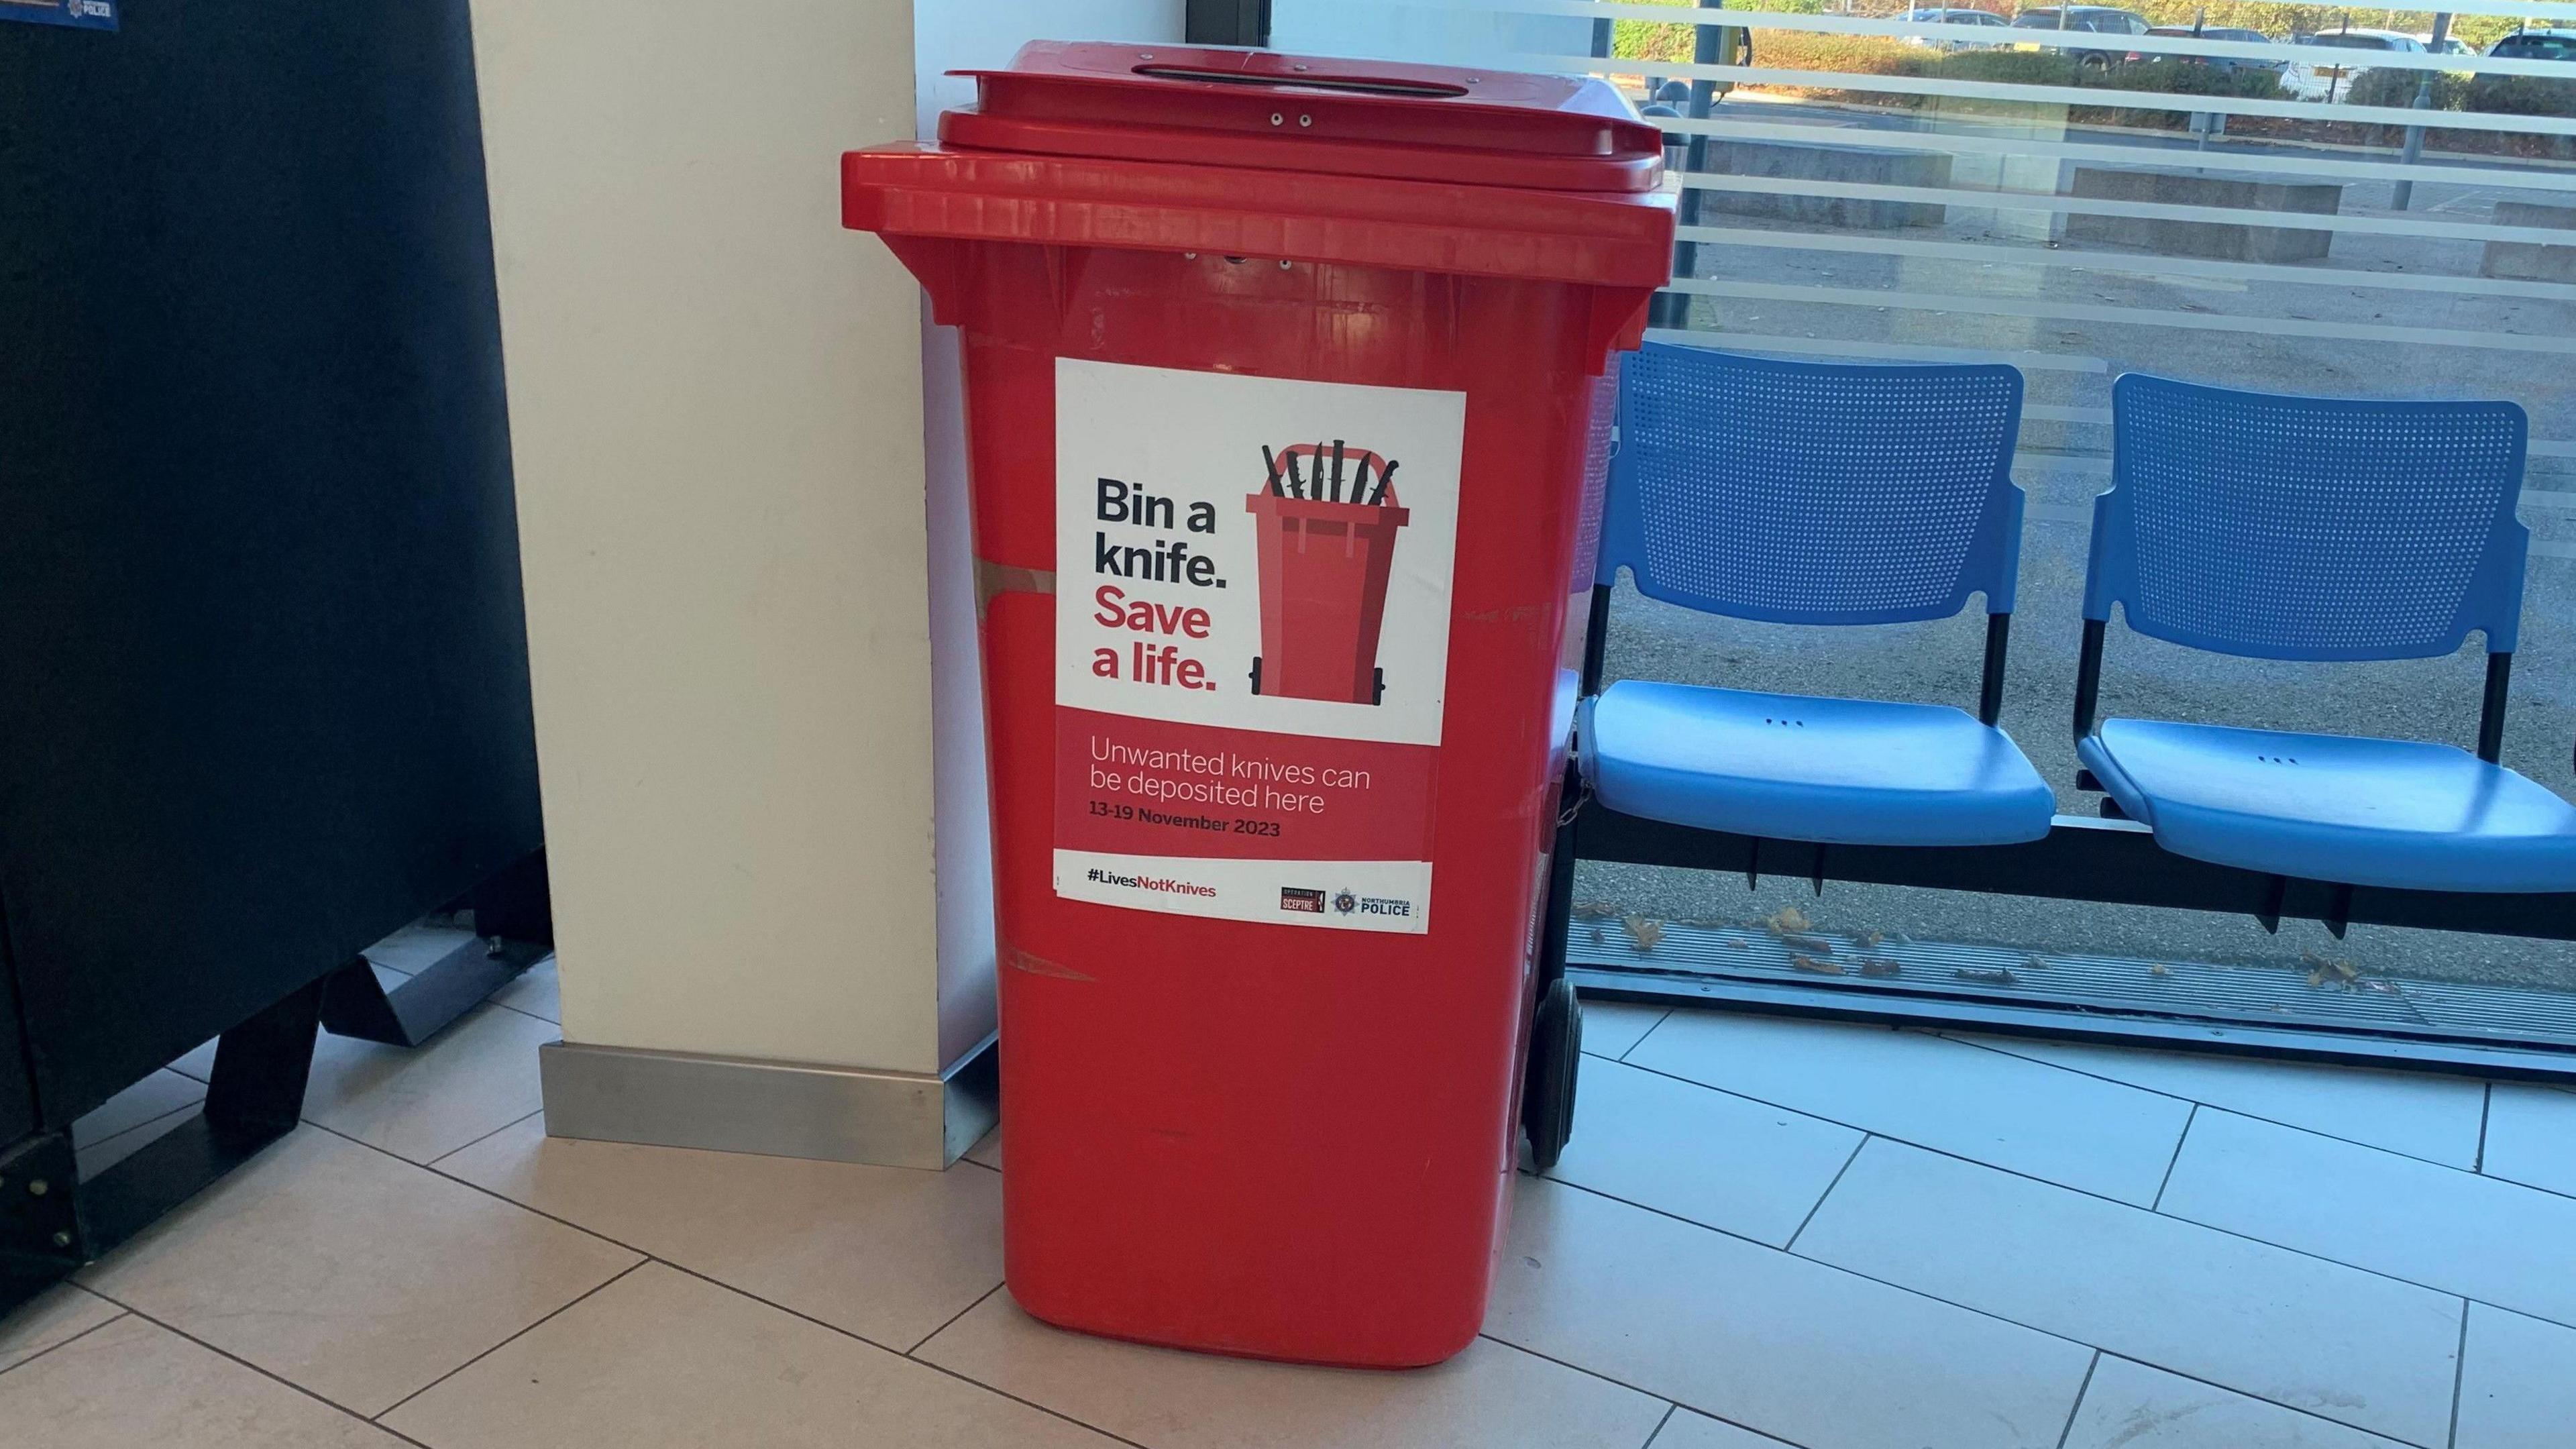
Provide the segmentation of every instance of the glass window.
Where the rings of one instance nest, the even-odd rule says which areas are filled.
[[[1619,0],[1601,26],[1562,0],[1273,0],[1278,49],[1550,71],[1582,63],[1631,94],[1690,63],[1705,30],[1751,32],[1754,55],[1727,68],[1705,117],[1663,117],[1689,234],[1649,325],[1652,340],[1827,362],[2007,362],[2026,382],[2013,476],[2027,496],[2002,724],[2071,818],[2097,817],[2104,796],[2079,786],[2071,717],[2093,501],[2112,477],[2112,381],[2131,371],[2290,395],[2509,399],[2528,411],[2531,445],[2518,514],[2531,535],[2521,636],[2501,747],[2504,765],[2576,800],[2576,19],[2523,31],[2508,7],[2453,12],[2451,33],[2476,51],[2423,70],[2388,66],[2392,46],[2420,54],[2434,11],[2353,11],[2266,0],[2211,7],[2204,39],[2282,47],[2273,57],[2116,66],[2141,11],[2187,32],[2193,5],[2033,6],[1989,24],[2092,32],[2015,51],[1803,30],[1814,18],[1873,13],[1840,0],[1754,0],[1720,9]],[[2356,924],[2340,939],[2311,916],[2268,934],[2252,916],[1852,883],[1833,874],[1815,897],[1803,850],[1766,851],[1755,888],[1742,875],[1585,860],[1579,866],[1573,953],[1580,962],[1841,993],[1946,993],[2243,1023],[2402,1021],[2424,1033],[2529,1037],[2576,1049],[2576,944]],[[2476,740],[2485,665],[2476,639],[2454,655],[2382,665],[2279,665],[2193,652],[2132,633],[2115,619],[2103,676],[2106,714],[2465,744]],[[1939,623],[1835,630],[1741,622],[1658,604],[1619,584],[1608,614],[1608,678],[1975,707],[1985,630],[1975,611]],[[1795,962],[1789,936],[1834,940],[1840,955]],[[2497,69],[2543,57],[2567,78]]]

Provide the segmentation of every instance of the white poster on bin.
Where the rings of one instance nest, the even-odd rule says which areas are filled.
[[[1417,933],[1427,929],[1437,754],[1443,720],[1465,400],[1462,394],[1064,360],[1057,362],[1056,891],[1063,896],[1134,908],[1282,924]]]

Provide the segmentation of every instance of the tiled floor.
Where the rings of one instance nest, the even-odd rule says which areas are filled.
[[[1444,1367],[1402,1374],[1317,1370],[1174,1353],[1062,1334],[1024,1316],[1001,1289],[999,1139],[943,1174],[550,1140],[536,1115],[535,1044],[553,1034],[549,966],[416,1054],[328,1041],[300,1131],[193,1205],[0,1327],[0,1425],[29,1445],[611,1447],[706,1445],[1141,1446],[1154,1449],[1380,1446],[1804,1449],[2567,1449],[2576,1443],[2576,1094],[2546,1088],[1594,1004],[1577,1140],[1548,1179],[1524,1177],[1484,1336]],[[146,1083],[83,1125],[85,1154],[130,1150],[203,1094],[199,1058]]]

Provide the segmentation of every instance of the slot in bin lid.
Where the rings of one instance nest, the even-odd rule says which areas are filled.
[[[1174,46],[1038,41],[1022,47],[1008,69],[960,71],[978,82],[978,104],[942,115],[938,139],[954,147],[1087,158],[1211,165],[1550,190],[1631,193],[1655,190],[1662,181],[1662,135],[1636,117],[1619,94],[1599,79],[1294,56],[1273,52]]]

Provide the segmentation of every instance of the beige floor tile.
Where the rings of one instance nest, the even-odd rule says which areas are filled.
[[[191,1118],[207,1092],[205,1083],[177,1071],[164,1069],[142,1080],[74,1124],[77,1168],[84,1179],[94,1178]]]
[[[2484,1101],[2484,1085],[2472,1079],[2191,1052],[2156,1051],[2018,1037],[1965,1036],[1967,1040],[2005,1052],[2293,1126],[2463,1168],[2475,1167]]]
[[[202,1083],[210,1079],[217,1041],[210,1039],[170,1064],[168,1070],[190,1077]]]
[[[472,932],[451,927],[414,924],[404,928],[367,949],[365,954],[372,963],[409,975],[435,963],[475,937]]]
[[[52,1288],[0,1320],[0,1372],[106,1323],[123,1310],[68,1282]]]
[[[2402,1449],[2400,1442],[2105,1354],[2098,1365],[2064,1441],[2063,1449]]]
[[[1775,1246],[1786,1246],[1864,1139],[1850,1128],[1608,1060],[1592,1060],[1581,1070],[1574,1135],[1549,1176]]]
[[[1797,1252],[1860,1274],[2383,1435],[2439,1446],[2448,1426],[2463,1305],[2458,1297],[1880,1138],[1863,1149],[1797,1242]]]
[[[370,1416],[632,1265],[636,1254],[307,1125],[80,1276],[85,1286],[348,1408]]]
[[[549,955],[494,992],[491,1002],[554,1022],[560,1022],[560,982],[556,957]]]
[[[197,1115],[195,1106],[183,1107],[107,1138],[81,1146],[75,1152],[79,1172],[84,1180],[97,1176]]]
[[[738,1445],[772,1449],[817,1449],[880,1445],[905,1449],[1111,1449],[1111,1441],[1089,1430],[658,1263],[646,1265],[385,1416],[388,1426],[438,1449],[563,1449],[577,1445],[614,1445],[621,1449],[675,1449]]]
[[[2576,1319],[2576,1199],[2205,1107],[2201,1109],[2183,1146],[2160,1206],[2161,1212],[2571,1326]]]
[[[1809,1449],[2054,1449],[2092,1356],[2088,1348],[1561,1184],[1523,1177],[1486,1331],[1498,1338]]]
[[[1651,1442],[1650,1449],[1795,1449],[1783,1441],[1749,1431],[1686,1409],[1677,1409]]]
[[[1524,1449],[1640,1449],[1664,1414],[1663,1402],[1481,1337],[1446,1365],[1404,1372],[1315,1368],[1145,1347],[1058,1330],[1031,1318],[999,1292],[934,1337],[919,1357],[1153,1449],[1478,1449],[1505,1444]]]
[[[2576,1330],[2477,1303],[2470,1304],[2454,1449],[2566,1449],[2576,1442]]]
[[[1002,1166],[1003,1127],[998,1124],[981,1138],[963,1155],[964,1159],[999,1170]]]
[[[1623,1056],[1648,1034],[1668,1013],[1669,1008],[1631,1003],[1587,999],[1582,1002],[1583,1049],[1586,1053],[1617,1059]]]
[[[398,1449],[395,1436],[149,1322],[130,1315],[0,1377],[0,1441],[48,1449],[369,1449]]]
[[[1001,1281],[1001,1177],[980,1167],[958,1166],[943,1172],[548,1138],[538,1118],[500,1132],[441,1163],[442,1171],[895,1350],[908,1350]]]
[[[416,1162],[429,1163],[542,1107],[538,1056],[539,1046],[559,1038],[561,1030],[548,1022],[486,1004],[470,1012],[421,1047],[407,1049],[321,1033],[317,1038],[311,1080],[304,1106],[304,1119]]]
[[[72,1130],[75,1147],[89,1146],[199,1102],[206,1095],[204,1082],[166,1069],[147,1076],[74,1122]]]
[[[2501,1082],[2494,1084],[2487,1119],[2482,1170],[2488,1175],[2571,1196],[2576,1196],[2576,1094],[2535,1085]]]
[[[2142,1206],[2152,1203],[2192,1109],[2186,1101],[1926,1033],[1710,1011],[1676,1010],[1627,1056],[1630,1063],[1885,1136]]]

